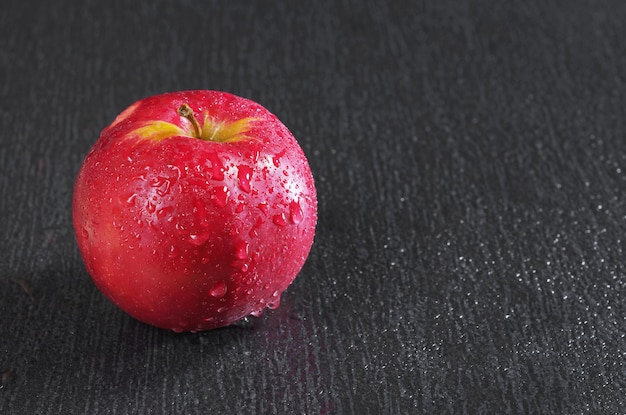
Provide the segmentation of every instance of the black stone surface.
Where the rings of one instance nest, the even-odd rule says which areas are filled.
[[[626,414],[626,137],[626,3],[619,1],[347,1],[291,2],[265,1],[21,1],[0,4],[0,414]],[[93,285],[78,254],[71,224],[71,196],[75,173],[100,132],[127,105],[145,96],[180,89],[221,89],[256,100],[279,116],[298,138],[310,161],[319,193],[319,221],[315,245],[301,274],[283,296],[281,308],[237,326],[196,334],[177,334],[138,323],[107,301]]]

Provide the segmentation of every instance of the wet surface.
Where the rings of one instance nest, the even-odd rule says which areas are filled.
[[[626,404],[626,198],[625,84],[626,74],[626,10],[620,1],[587,2],[575,0],[564,5],[551,2],[313,2],[309,4],[228,2],[151,2],[120,6],[105,1],[81,6],[70,2],[10,3],[0,5],[0,85],[4,103],[0,108],[0,324],[0,414],[113,413],[365,414],[622,413]],[[310,162],[318,189],[319,217],[316,240],[304,269],[281,297],[264,298],[258,313],[228,328],[193,334],[159,330],[133,320],[105,299],[90,280],[77,250],[71,223],[72,186],[80,164],[102,129],[133,101],[155,93],[191,88],[221,89],[256,100],[278,116],[297,137]],[[261,175],[251,174],[247,164],[232,165],[212,157],[213,177],[232,175],[238,186],[214,193],[214,204],[238,203],[235,192],[247,195]],[[305,203],[294,202],[279,207],[258,203],[258,215],[280,228],[301,222]],[[179,175],[174,170],[146,179],[158,200],[173,194]],[[243,240],[233,249],[244,273],[255,251]],[[141,200],[147,216],[159,220],[170,215],[152,200]],[[205,288],[214,301],[232,294],[226,281]],[[204,245],[207,235],[188,232],[191,247]],[[286,162],[278,157],[260,161],[282,168]],[[257,236],[262,223],[249,223],[249,237]],[[141,202],[130,192],[119,205]]]

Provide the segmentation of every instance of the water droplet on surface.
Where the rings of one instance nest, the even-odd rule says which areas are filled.
[[[303,219],[303,212],[301,208],[299,203],[295,201],[292,201],[289,206],[290,216],[292,223],[297,224],[301,223]]]
[[[227,287],[223,280],[221,281],[211,288],[209,292],[211,296],[216,298],[220,298],[224,297],[227,291]]]
[[[249,246],[248,242],[244,241],[245,240],[241,240],[237,242],[235,249],[235,253],[237,258],[240,259],[244,259],[248,257],[248,250]]]
[[[146,205],[146,211],[149,213],[154,213],[156,209],[156,205],[149,201],[148,201]]]
[[[250,185],[250,181],[252,176],[253,170],[248,166],[244,165],[240,165],[238,168],[238,174],[239,184],[241,188],[244,192],[249,193],[251,189]]]
[[[241,271],[245,273],[246,272],[247,272],[249,268],[249,264],[246,263],[241,266]]]
[[[274,224],[279,226],[283,226],[287,225],[287,222],[284,213],[280,213],[282,214],[273,215],[272,220]]]
[[[257,318],[262,316],[263,312],[263,309],[259,309],[259,310],[254,311],[250,313],[252,316],[257,317]]]

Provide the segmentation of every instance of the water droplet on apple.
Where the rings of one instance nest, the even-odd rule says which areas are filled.
[[[128,206],[133,206],[137,197],[138,196],[134,193],[130,193],[130,194],[121,195],[120,198],[120,202],[125,205]]]
[[[274,215],[272,218],[273,223],[276,225],[281,226],[285,226],[287,223],[284,213],[282,213],[280,214]]]
[[[279,307],[280,305],[280,299],[279,297],[274,300],[270,302],[268,302],[267,307],[272,310],[273,310]]]
[[[220,180],[220,181],[224,179],[224,166],[221,161],[217,153],[213,152],[208,154],[207,158],[210,163],[211,175],[212,179],[216,180]]]
[[[240,165],[238,168],[238,175],[239,183],[241,188],[244,192],[249,193],[251,189],[250,185],[250,181],[252,176],[253,170],[248,166],[244,165]]]
[[[244,259],[248,257],[248,250],[249,246],[248,242],[244,241],[245,240],[241,240],[237,242],[235,249],[235,253],[237,258],[240,259]]]
[[[212,233],[208,232],[204,232],[204,233],[195,234],[191,234],[189,235],[190,241],[193,245],[197,246],[201,246],[202,245],[208,240]]]
[[[241,271],[245,273],[246,272],[247,272],[249,268],[249,264],[246,263],[241,266]]]
[[[185,321],[181,321],[175,326],[177,327],[172,328],[172,331],[176,333],[181,333],[186,330],[184,329],[189,326],[189,325],[190,324]]]
[[[156,209],[156,205],[149,201],[148,201],[146,205],[146,211],[149,213],[154,213]]]
[[[303,219],[303,212],[299,203],[295,201],[292,201],[289,206],[290,216],[292,223],[297,224],[301,223]]]
[[[172,207],[165,207],[161,209],[160,209],[156,212],[157,216],[157,217],[162,218],[166,216],[173,211]]]
[[[207,217],[206,209],[204,204],[201,200],[197,199],[193,201],[193,215],[197,218],[197,222],[200,227],[205,228],[209,226],[209,221]]]
[[[177,257],[176,256],[178,252],[177,248],[173,245],[171,245],[169,249],[169,250],[168,256],[171,258]]]
[[[215,202],[218,207],[223,207],[226,205],[229,194],[229,190],[228,187],[224,186],[218,186],[213,188],[212,198]]]
[[[257,318],[262,316],[263,312],[263,309],[258,309],[260,310],[256,310],[250,313],[252,316],[257,317]]]
[[[89,237],[89,233],[87,229],[88,228],[83,227],[81,230],[82,236],[86,239],[90,238]]]
[[[249,236],[253,238],[258,236],[258,229],[262,226],[263,222],[263,219],[259,218],[258,218],[254,225],[252,227],[249,232]]]
[[[216,298],[220,298],[224,297],[227,291],[227,287],[223,280],[221,281],[211,288],[209,292],[211,296]]]
[[[263,203],[260,203],[256,206],[266,215],[267,215],[269,211],[269,207],[267,203],[265,202],[261,202]]]
[[[281,165],[280,160],[285,154],[287,150],[285,149],[283,149],[283,150],[274,156],[272,158],[273,163],[276,168],[277,168]]]
[[[160,196],[164,196],[169,193],[170,188],[171,184],[171,180],[168,177],[158,176],[150,180],[150,186],[156,188],[156,193]]]
[[[165,179],[163,177],[159,176],[158,176],[150,179],[149,183],[151,187],[159,187],[163,185]]]
[[[222,306],[220,307],[216,310],[218,313],[222,313],[227,310],[227,307],[226,306]]]

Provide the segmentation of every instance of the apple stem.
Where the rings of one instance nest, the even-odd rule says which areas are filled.
[[[193,111],[189,105],[184,103],[178,108],[177,112],[179,115],[189,120],[193,126],[195,139],[201,137],[202,130],[197,120],[194,115]]]

